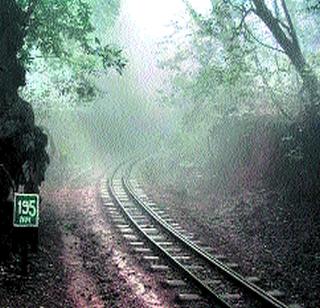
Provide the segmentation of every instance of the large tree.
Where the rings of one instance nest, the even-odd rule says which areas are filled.
[[[273,15],[271,11],[267,6],[264,0],[253,0],[254,8],[250,8],[267,26],[280,46],[293,64],[303,81],[306,90],[309,97],[309,101],[312,107],[310,111],[313,114],[318,111],[318,106],[320,102],[320,92],[319,94],[320,86],[319,81],[313,70],[307,62],[305,57],[301,49],[299,39],[285,0],[281,0],[281,6],[284,16],[283,20],[279,19],[278,17]]]
[[[310,113],[314,114],[319,103],[320,97],[320,84],[317,75],[312,67],[308,62],[302,50],[297,31],[285,0],[274,0],[267,3],[265,0],[250,0],[242,1],[228,0],[218,1],[212,0],[212,15],[208,18],[204,18],[193,9],[188,0],[184,0],[193,18],[202,29],[213,36],[217,35],[216,31],[217,27],[223,27],[225,33],[228,28],[232,35],[227,38],[231,47],[238,41],[240,36],[244,45],[246,41],[252,41],[271,50],[286,55],[302,79],[305,92],[308,96],[308,100],[306,103],[311,105]],[[251,25],[255,22],[251,16],[256,16],[266,25],[274,39],[273,45],[259,38],[259,33],[254,33],[259,27],[255,26],[253,31]],[[318,2],[307,6],[308,12],[318,12]],[[224,18],[225,23],[222,25],[219,19]],[[272,2],[272,8],[270,7]]]
[[[120,74],[127,63],[121,53],[121,49],[106,44],[102,44],[99,38],[95,37],[91,20],[92,8],[89,1],[81,0],[0,0],[0,149],[0,162],[5,170],[10,174],[16,187],[20,184],[27,184],[27,190],[34,191],[43,179],[48,159],[45,149],[46,143],[46,135],[35,124],[33,109],[29,103],[19,97],[18,90],[25,86],[26,68],[37,56],[48,60],[53,58],[72,67],[76,66],[74,59],[75,49],[78,57],[82,57],[84,65],[82,69],[93,69],[98,61],[93,59],[99,59],[102,67],[106,69],[114,67]],[[115,0],[108,1],[109,8],[118,9],[119,1]]]
[[[276,110],[285,116],[289,128],[282,142],[288,144],[286,158],[296,171],[296,181],[307,195],[313,197],[319,193],[320,143],[319,110],[320,96],[318,51],[314,48],[317,35],[317,20],[319,12],[316,0],[307,2],[284,0],[212,0],[212,11],[205,16],[196,12],[187,0],[184,0],[198,31],[194,31],[196,39],[201,42],[199,51],[194,43],[191,48],[189,55],[196,54],[200,61],[195,61],[199,66],[193,69],[193,79],[187,82],[187,73],[183,77],[183,91],[187,102],[190,96],[194,99],[191,115],[204,114],[208,131],[212,123],[217,124],[216,114],[221,111],[228,117],[232,114],[240,118],[251,108],[251,114],[257,118],[261,114],[277,114],[268,108],[259,108],[268,102],[277,106]],[[210,113],[201,111],[204,103],[215,111]],[[210,42],[209,52],[206,48]],[[268,98],[267,92],[272,93]],[[240,93],[243,88],[246,92]],[[213,131],[209,134],[214,135]]]

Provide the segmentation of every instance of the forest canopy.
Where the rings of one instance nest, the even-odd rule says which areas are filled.
[[[207,110],[214,108],[218,114],[237,112],[243,113],[264,108],[278,112],[287,117],[291,117],[299,111],[302,105],[293,99],[295,93],[318,93],[319,83],[316,76],[319,72],[319,49],[317,44],[319,38],[317,16],[314,10],[310,14],[311,1],[307,4],[303,1],[244,1],[212,1],[212,9],[210,14],[205,16],[197,13],[187,1],[185,1],[196,28],[190,38],[186,37],[189,44],[183,44],[173,58],[164,61],[163,65],[173,70],[174,97],[181,93],[185,102],[195,100],[194,93],[196,97],[197,112],[191,112],[199,115],[204,107],[206,115],[210,117]],[[262,95],[268,95],[267,106],[261,106],[262,101],[256,98]],[[225,96],[225,88],[233,91],[227,91],[232,97]],[[271,23],[265,23],[270,17]],[[219,92],[223,96],[220,100]]]
[[[43,128],[36,125],[35,121],[39,122],[39,115],[44,109],[44,118],[50,114],[48,108],[60,104],[59,97],[67,96],[65,107],[72,105],[72,99],[80,103],[94,98],[96,94],[96,90],[90,79],[90,75],[97,71],[106,71],[113,67],[120,75],[124,69],[127,61],[123,56],[121,49],[108,43],[106,37],[100,37],[96,34],[92,19],[95,10],[100,9],[104,12],[105,24],[112,24],[118,14],[120,2],[115,0],[105,1],[83,1],[37,0],[25,1],[1,0],[0,5],[0,101],[1,105],[0,150],[0,162],[10,176],[15,189],[24,184],[27,191],[38,191],[38,187],[44,179],[44,175],[50,158],[46,152],[48,137]],[[51,95],[51,91],[43,81],[45,77],[50,81],[50,85],[59,95],[54,100]],[[33,87],[25,89],[26,84],[30,84],[30,78],[38,74],[38,80]],[[32,101],[31,106],[26,100]]]
[[[225,175],[230,171],[230,176],[240,168],[245,168],[247,173],[257,173],[261,166],[252,158],[258,155],[269,157],[266,153],[275,150],[271,157],[269,169],[258,173],[266,178],[281,178],[283,187],[298,187],[308,195],[314,197],[319,179],[319,115],[320,93],[319,79],[320,67],[319,30],[319,1],[265,0],[234,1],[228,0],[211,0],[211,11],[202,15],[194,9],[190,1],[184,0],[185,5],[190,16],[192,24],[185,33],[184,40],[176,39],[180,34],[178,24],[175,33],[163,45],[180,43],[173,56],[167,56],[160,65],[170,73],[169,91],[163,91],[162,101],[179,109],[183,116],[183,128],[178,135],[176,142],[185,144],[184,150],[195,156],[201,156],[211,167],[211,178],[229,178]],[[268,140],[262,141],[258,133],[261,129],[274,144],[270,145]],[[274,174],[268,172],[274,168]]]
[[[92,81],[92,76],[113,69],[122,74],[128,60],[123,56],[122,49],[108,41],[108,37],[102,37],[107,28],[111,27],[116,19],[120,6],[120,1],[116,0],[104,1],[100,0],[90,1],[79,0],[63,1],[54,0],[44,1],[21,1],[17,1],[25,14],[25,39],[23,47],[18,55],[30,73],[31,81],[23,91],[23,96],[32,102],[40,119],[49,115],[52,108],[65,108],[90,102],[98,95],[98,90]],[[40,86],[36,79],[42,79],[47,75],[46,81]],[[49,95],[51,102],[46,101]],[[100,31],[95,31],[98,26]],[[56,92],[52,89],[57,87]]]

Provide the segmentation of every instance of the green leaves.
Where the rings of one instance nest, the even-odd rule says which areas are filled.
[[[20,55],[20,59],[28,66],[33,59],[34,50],[38,50],[44,58],[50,58],[54,57],[72,65],[75,54],[81,54],[85,57],[89,55],[97,57],[101,59],[104,68],[113,68],[121,74],[127,62],[122,55],[122,50],[118,48],[107,45],[102,48],[100,40],[94,34],[95,29],[90,18],[93,14],[92,1],[80,0],[39,0],[36,5],[32,15],[30,16],[26,26],[26,35],[24,47]],[[119,0],[108,0],[106,9],[119,11]],[[23,0],[18,0],[18,4],[26,11],[28,11],[29,5],[29,1]],[[102,0],[95,0],[93,4],[101,6]]]
[[[306,3],[307,11],[311,12],[312,13],[318,13],[319,15],[320,11],[320,1],[318,0],[307,0]]]
[[[122,49],[112,46],[108,44],[104,46],[102,46],[100,41],[96,36],[95,38],[95,43],[96,43],[95,47],[86,46],[86,49],[89,54],[98,56],[102,61],[102,64],[105,69],[112,68],[114,68],[121,76],[122,74],[124,69],[127,64],[127,60],[122,54]]]
[[[211,0],[212,8],[210,15],[200,15],[188,6],[193,25],[192,39],[167,62],[169,68],[173,71],[171,81],[172,96],[167,95],[167,100],[173,101],[177,107],[183,102],[186,118],[191,119],[194,126],[204,123],[210,123],[214,118],[227,116],[260,113],[288,115],[292,117],[301,109],[301,101],[298,95],[291,95],[300,91],[301,80],[283,51],[278,53],[281,48],[269,30],[261,20],[255,16],[252,1]],[[305,6],[312,8],[316,13],[319,0],[299,1],[286,0],[295,22],[302,31],[298,32],[307,61],[315,72],[319,75],[318,30],[316,18],[306,13]],[[281,19],[281,27],[287,31],[283,16],[285,11],[276,7],[272,10],[272,2],[266,2],[275,15],[278,8],[278,14]],[[181,70],[185,63],[193,63],[189,71]],[[182,52],[183,58],[179,56]]]
[[[98,94],[91,81],[90,75],[115,69],[121,75],[127,63],[121,48],[105,43],[107,39],[103,37],[104,32],[95,30],[95,25],[100,26],[99,22],[105,21],[106,17],[111,19],[109,24],[113,24],[120,7],[120,0],[17,0],[18,5],[27,13],[33,7],[32,14],[28,15],[28,19],[25,26],[25,43],[19,55],[20,59],[24,64],[31,75],[36,73],[40,70],[50,75],[47,86],[63,89],[60,100],[54,95],[53,100],[64,105],[63,95],[67,95],[70,102],[87,102],[94,99]],[[94,25],[92,22],[96,19],[100,21]],[[30,96],[30,101],[35,101]],[[39,89],[43,86],[38,84]],[[42,100],[41,95],[37,97]],[[44,89],[38,92],[43,93]]]

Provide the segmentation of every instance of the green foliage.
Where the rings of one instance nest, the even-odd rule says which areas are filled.
[[[318,169],[319,163],[317,129],[318,118],[310,116],[311,112],[307,105],[312,101],[305,95],[313,87],[305,88],[308,83],[307,73],[301,72],[309,72],[309,85],[315,85],[320,69],[319,54],[318,1],[287,0],[283,2],[278,0],[270,1],[248,1],[212,0],[212,9],[209,15],[199,15],[186,1],[192,22],[187,27],[192,30],[186,33],[183,43],[179,42],[180,29],[176,28],[177,35],[169,38],[169,43],[179,48],[174,56],[163,61],[162,67],[170,71],[171,75],[169,88],[172,92],[163,97],[163,101],[168,102],[183,114],[183,128],[177,131],[172,153],[178,159],[207,162],[206,170],[213,182],[217,179],[224,189],[228,183],[234,184],[243,190],[246,183],[254,184],[263,179],[267,182],[271,179],[270,187],[281,185],[306,191],[318,190]],[[257,14],[258,4],[263,4],[263,13]],[[273,25],[261,17],[269,16]],[[277,36],[273,26],[283,35]],[[288,39],[288,45],[283,44]]]
[[[92,1],[78,0],[70,0],[66,1],[56,0],[42,0],[35,3],[35,8],[27,21],[26,32],[25,45],[21,55],[21,59],[29,64],[33,58],[32,54],[34,50],[39,50],[43,57],[56,57],[71,64],[74,51],[77,50],[85,56],[93,55],[101,58],[105,68],[114,67],[121,73],[126,62],[121,53],[121,49],[113,48],[110,45],[102,46],[99,39],[94,37],[94,27],[91,20],[92,12]],[[18,4],[26,11],[28,11],[29,2],[22,0],[18,0]],[[117,1],[111,1],[107,9],[118,11]]]
[[[302,82],[295,69],[284,52],[278,53],[280,49],[272,35],[263,23],[254,15],[251,1],[226,1],[218,0],[212,2],[212,9],[210,14],[203,16],[194,11],[190,5],[188,7],[193,24],[191,28],[192,32],[187,34],[185,38],[188,44],[184,43],[173,58],[162,62],[162,67],[169,68],[172,73],[171,82],[172,93],[163,99],[179,106],[183,103],[185,107],[185,117],[188,125],[198,126],[200,122],[205,122],[209,128],[216,118],[237,114],[241,115],[250,113],[261,114],[279,114],[287,118],[291,118],[301,111],[301,103],[297,94],[302,86]],[[315,72],[320,68],[318,54],[313,46],[318,34],[316,34],[317,26],[314,20],[302,10],[306,5],[301,1],[288,1],[289,7],[302,39],[302,43],[307,61]],[[283,14],[277,1],[273,1],[269,7],[281,19]],[[176,38],[172,37],[171,44],[175,44]]]
[[[49,103],[43,103],[50,98],[52,105],[60,103],[62,108],[66,104],[62,101],[68,101],[70,107],[91,101],[99,94],[92,81],[91,76],[105,72],[113,68],[121,75],[127,63],[120,48],[106,42],[106,38],[102,36],[102,31],[97,32],[95,22],[92,18],[98,14],[97,10],[103,9],[103,16],[110,19],[107,25],[112,25],[119,11],[120,0],[111,0],[107,1],[99,0],[90,1],[84,0],[72,0],[68,1],[54,0],[36,0],[32,1],[18,0],[18,4],[27,14],[25,43],[19,58],[24,62],[28,70],[29,89],[24,90],[25,95],[33,102],[35,107],[46,109]],[[45,79],[48,83],[43,84],[38,77],[31,76],[39,72],[46,75]],[[30,85],[31,80],[37,84]],[[52,94],[48,97],[49,92],[57,92]],[[103,30],[99,24],[99,30]]]
[[[95,0],[94,8],[92,18],[95,22],[95,26],[97,30],[102,32],[109,28],[112,28],[119,14],[120,10],[120,0]]]
[[[30,71],[27,84],[22,90],[22,94],[26,100],[32,103],[36,116],[37,122],[44,125],[47,118],[52,115],[54,110],[64,110],[90,104],[101,93],[93,84],[89,66],[87,70],[84,61],[80,67],[75,65],[72,67],[66,64],[62,64],[56,59],[50,59],[46,60],[42,58],[37,58],[30,66]],[[82,62],[76,62],[79,64]]]
[[[32,14],[27,24],[27,34],[25,42],[24,54],[21,56],[27,60],[30,56],[32,49],[37,49],[41,51],[42,55],[47,56],[55,56],[61,58],[67,58],[69,54],[65,47],[68,42],[73,40],[79,42],[80,47],[88,44],[88,34],[92,32],[93,28],[90,22],[90,17],[91,11],[90,6],[86,2],[79,0],[64,1],[50,0],[48,1],[38,1]],[[21,6],[25,8],[25,1],[17,1]]]
[[[318,0],[307,0],[306,3],[307,11],[312,12],[310,13],[315,13],[319,14],[320,12],[320,1]]]

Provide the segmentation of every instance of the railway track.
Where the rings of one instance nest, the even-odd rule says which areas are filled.
[[[252,282],[256,277],[244,277],[237,273],[233,268],[236,264],[222,262],[221,256],[211,254],[209,248],[194,239],[194,235],[189,233],[179,225],[178,218],[174,219],[167,214],[164,207],[149,200],[137,181],[130,178],[134,163],[130,164],[123,164],[118,167],[109,181],[102,181],[101,196],[105,206],[115,225],[121,232],[135,252],[142,254],[142,260],[150,263],[150,268],[154,271],[163,271],[168,278],[164,280],[166,285],[177,288],[178,298],[181,302],[187,302],[188,306],[205,307],[278,307],[300,307],[296,304],[288,306],[276,298],[277,291],[266,292]]]

